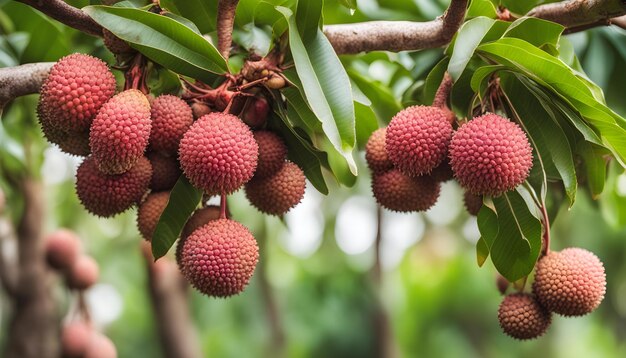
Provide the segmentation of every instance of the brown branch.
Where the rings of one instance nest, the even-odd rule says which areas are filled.
[[[50,62],[44,62],[40,63],[34,63],[0,69],[0,110],[7,103],[17,97],[38,92],[42,84],[54,63]]]
[[[234,24],[236,8],[238,4],[239,0],[219,0],[218,4],[217,23],[218,49],[219,51],[225,59],[229,58],[230,51],[232,43],[232,35]]]
[[[547,4],[538,6],[531,10],[527,15],[558,23],[568,28],[575,28],[591,24],[606,25],[610,18],[622,16],[626,14],[626,1],[622,0],[572,0],[568,1]]]
[[[621,28],[622,29],[626,30],[626,15],[622,16],[613,18],[610,20],[611,24]]]
[[[323,28],[326,35],[338,54],[354,54],[365,51],[374,51],[378,50],[393,51],[418,50],[443,46],[450,42],[452,38],[462,23],[467,9],[468,0],[452,0],[449,7],[443,16],[431,21],[425,22],[393,21],[374,21],[361,23],[329,25]]]
[[[453,84],[452,78],[448,72],[445,72],[439,87],[438,88],[434,97],[433,104],[431,104],[435,107],[444,108],[448,108],[447,104],[447,100],[450,94]]]
[[[102,27],[81,10],[69,5],[61,0],[17,0],[38,10],[50,17],[68,26],[93,36],[102,37]]]
[[[142,249],[146,264],[148,276],[148,286],[159,336],[165,357],[190,358],[201,358],[202,354],[196,331],[191,318],[188,297],[187,285],[175,262],[165,257],[154,263],[149,244],[144,242]]]

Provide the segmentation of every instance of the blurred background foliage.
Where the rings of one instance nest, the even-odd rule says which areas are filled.
[[[553,326],[542,339],[521,343],[501,334],[496,315],[501,298],[495,286],[495,271],[491,263],[478,269],[475,256],[475,243],[479,236],[474,219],[463,210],[461,190],[455,183],[445,183],[439,203],[425,214],[396,214],[384,211],[381,216],[380,262],[376,261],[377,209],[370,192],[370,178],[360,154],[360,174],[353,188],[334,186],[326,198],[308,186],[305,200],[282,220],[260,216],[240,192],[229,199],[233,216],[252,229],[260,243],[262,263],[245,293],[227,300],[207,298],[191,291],[192,313],[206,357],[275,357],[281,349],[288,357],[376,357],[378,304],[382,304],[391,321],[393,351],[399,356],[414,357],[626,357],[626,244],[626,175],[611,165],[606,190],[596,202],[582,191],[573,209],[561,208],[553,227],[553,250],[575,245],[592,250],[605,262],[608,279],[607,297],[599,310],[588,316],[571,320],[555,316]],[[141,256],[134,210],[108,220],[93,218],[81,208],[74,193],[74,172],[79,161],[44,143],[35,118],[36,95],[15,100],[4,112],[0,128],[0,154],[6,171],[27,169],[44,180],[47,206],[46,232],[58,227],[71,227],[81,235],[87,252],[96,258],[101,268],[101,281],[87,294],[94,321],[116,344],[120,357],[162,357],[147,292],[145,264]],[[68,28],[19,3],[0,0],[0,68],[36,61],[53,61],[72,52],[89,53],[113,63],[113,58],[98,40]],[[352,79],[369,96],[380,99],[371,105],[383,126],[399,108],[420,102],[426,76],[442,55],[441,49],[410,53],[378,53],[341,57]],[[626,76],[626,32],[614,28],[600,28],[568,36],[590,78],[604,89],[608,105],[622,116],[626,116],[624,96]],[[360,0],[354,12],[334,1],[326,1],[324,23],[341,23],[372,20],[430,20],[442,14],[448,1]],[[14,219],[20,216],[20,198],[13,195],[5,179],[0,178],[0,185],[9,197],[9,213]],[[0,294],[0,345],[4,337],[10,311]],[[502,1],[521,12],[542,1]],[[69,295],[59,286],[57,294],[62,313],[70,306]],[[276,315],[269,314],[268,297],[279,307]],[[100,2],[78,0],[68,2],[79,7]],[[383,270],[379,281],[375,275],[378,263]]]

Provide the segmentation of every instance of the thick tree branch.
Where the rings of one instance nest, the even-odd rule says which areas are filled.
[[[0,110],[7,103],[17,97],[38,92],[54,63],[50,62],[43,62],[41,63],[34,63],[0,69]]]
[[[379,50],[394,51],[416,50],[439,47],[448,43],[461,25],[465,16],[468,0],[452,0],[449,7],[444,15],[434,20],[426,22],[392,21],[377,21],[349,24],[326,25],[324,31],[326,35],[338,54],[353,54],[365,51],[374,51]]]
[[[17,0],[38,10],[50,17],[68,26],[76,29],[93,36],[102,37],[102,27],[81,10],[71,6],[61,0]]]
[[[622,0],[573,0],[569,1],[541,5],[531,10],[527,15],[555,22],[560,24],[568,28],[578,27],[594,23],[603,24],[607,24],[609,19],[626,14],[626,1]]]
[[[229,58],[230,50],[232,43],[232,35],[236,10],[239,0],[219,0],[218,4],[217,23],[218,49],[222,56],[227,59]]]

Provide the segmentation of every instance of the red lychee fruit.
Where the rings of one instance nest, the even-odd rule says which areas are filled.
[[[466,209],[470,215],[477,216],[483,204],[483,199],[482,195],[475,195],[468,191],[464,191],[464,204]]]
[[[65,229],[59,229],[47,235],[44,240],[45,242],[45,251],[48,264],[53,268],[57,270],[67,270],[74,264],[78,257],[81,250],[81,243],[79,237],[72,231]]]
[[[74,321],[63,326],[61,332],[61,345],[62,357],[67,358],[83,358],[91,339],[93,332],[93,328],[87,323],[80,321]]]
[[[152,175],[150,187],[153,191],[163,191],[172,189],[182,174],[179,164],[176,158],[172,156],[167,156],[157,152],[152,152],[148,154],[148,158],[152,166]]]
[[[189,128],[193,122],[193,116],[191,107],[185,101],[178,97],[171,95],[161,95],[154,100],[151,105],[151,109],[152,127],[150,135],[150,148],[155,151],[161,151],[177,155],[179,143],[184,134]]]
[[[237,190],[252,177],[257,166],[258,146],[249,128],[234,115],[214,112],[202,117],[196,121],[184,135],[179,147],[179,160],[184,173],[193,185],[210,193],[223,193],[228,194]]]
[[[55,144],[64,152],[71,155],[80,156],[85,156],[89,155],[91,151],[89,145],[89,132],[87,131],[81,132],[65,131],[50,124],[48,120],[40,116],[40,122],[43,134],[49,142]]]
[[[97,263],[91,256],[81,255],[75,261],[67,273],[67,283],[69,288],[80,290],[85,290],[92,286],[97,282],[99,275],[99,268]]]
[[[503,295],[505,294],[510,284],[510,283],[506,278],[499,274],[497,274],[496,279],[496,286],[499,292]]]
[[[102,105],[114,95],[116,88],[115,78],[103,60],[88,55],[75,53],[64,57],[53,66],[41,89],[38,110],[39,117],[51,125],[64,131],[83,132],[89,129],[93,119]]]
[[[244,123],[253,128],[260,128],[266,123],[268,115],[270,108],[268,101],[263,97],[255,97],[250,100],[248,105],[245,109],[243,113],[242,119]]]
[[[498,115],[489,113],[474,119],[460,127],[454,135],[449,148],[450,163],[459,184],[474,194],[498,196],[514,188],[524,182],[528,176],[532,165],[532,151],[528,138],[522,129],[516,124]]]
[[[117,351],[115,346],[109,338],[102,334],[98,332],[94,332],[91,337],[86,349],[85,353],[84,358],[117,358]]]
[[[505,296],[499,308],[498,313],[498,319],[501,327],[506,334],[516,339],[523,340],[534,339],[544,334],[551,323],[551,313],[540,305],[537,301],[534,296],[524,293],[516,293]]]
[[[286,161],[283,166],[275,175],[265,178],[257,178],[256,176],[245,185],[245,189],[246,195],[251,204],[264,213],[272,215],[281,216],[297,205],[301,201],[304,196],[306,184],[305,176],[302,170],[296,164]]]
[[[212,112],[211,108],[206,104],[201,102],[196,102],[191,105],[191,107],[194,119],[197,119]]]
[[[441,108],[426,106],[411,106],[397,113],[392,119],[387,128],[385,140],[385,147],[389,158],[396,168],[410,176],[417,176],[429,173],[444,160],[451,137],[453,129],[445,112]]]
[[[596,309],[603,300],[606,290],[606,277],[603,265],[597,256],[591,252],[581,248],[568,248],[558,252],[550,252],[539,260],[536,267],[533,291],[541,304],[549,310],[564,316],[581,316],[589,313]]]
[[[86,158],[77,170],[76,179],[76,189],[78,197],[85,208],[90,212],[96,215],[104,217],[110,217],[122,212],[139,202],[147,191],[152,173],[150,162],[145,157],[141,157],[137,162],[130,170],[123,174],[113,175],[106,175],[99,171],[94,158],[90,156]]]
[[[270,131],[263,130],[254,132],[254,137],[258,145],[258,158],[257,167],[254,176],[260,178],[266,178],[271,176],[278,172],[282,167],[287,156],[287,147],[281,138],[276,134]]]
[[[188,236],[192,234],[196,230],[210,221],[219,219],[221,212],[220,207],[212,205],[196,210],[187,221],[182,231],[176,248],[175,255],[176,261],[181,271],[183,270],[182,257],[182,251],[184,243]]]
[[[441,183],[446,182],[453,179],[454,175],[449,163],[449,159],[446,157],[438,166],[434,168],[430,174],[430,177],[434,180]]]
[[[169,201],[170,192],[156,192],[158,193],[153,193],[147,196],[146,200],[139,205],[137,217],[137,225],[140,232],[144,239],[148,241],[151,241],[157,224]]]
[[[365,148],[365,158],[369,168],[373,174],[381,174],[392,169],[394,164],[390,161],[385,148],[385,144],[386,128],[379,128],[371,134],[370,138],[369,138]]]
[[[217,297],[226,297],[238,294],[245,288],[254,272],[259,257],[258,246],[256,241],[248,229],[239,223],[229,219],[214,220],[194,231],[185,241],[181,252],[182,272],[191,285],[206,295]]]
[[[110,31],[106,29],[103,29],[103,41],[106,48],[112,53],[116,55],[123,55],[133,53],[134,49],[125,41],[121,39],[116,36]]]
[[[146,148],[151,131],[150,106],[146,97],[140,90],[131,89],[120,93],[104,104],[93,121],[90,132],[90,145],[92,153],[101,171],[108,174],[118,174],[123,173],[130,169],[143,154]]]
[[[395,168],[385,173],[373,176],[372,187],[373,194],[379,204],[384,207],[390,210],[400,212],[425,211],[431,208],[436,202],[440,193],[440,184],[427,176],[422,176],[413,178],[406,175]]]

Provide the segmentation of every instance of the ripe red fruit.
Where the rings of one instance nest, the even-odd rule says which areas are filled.
[[[373,176],[372,189],[375,198],[380,205],[390,210],[401,212],[425,211],[431,208],[436,202],[439,196],[440,190],[440,184],[427,176],[422,176],[413,178],[401,173],[398,169],[393,169],[385,173]]]
[[[603,300],[606,290],[606,277],[603,265],[597,256],[591,252],[580,248],[568,248],[558,252],[551,252],[541,258],[537,264],[535,274],[535,281],[533,285],[533,291],[542,305],[551,311],[566,316],[581,316],[589,313],[596,309]]]
[[[532,151],[527,137],[523,130],[516,124],[498,115],[489,113],[474,119],[460,127],[454,135],[450,145],[449,153],[451,166],[460,185],[474,194],[498,196],[514,188],[524,182],[528,176],[532,165]]]
[[[197,119],[203,116],[212,112],[211,108],[206,104],[201,102],[196,102],[191,105],[191,107],[194,119]]]
[[[273,175],[281,169],[287,156],[287,147],[281,138],[276,134],[270,131],[261,130],[254,132],[254,137],[258,145],[258,159],[254,177],[265,178]]]
[[[80,321],[74,321],[63,326],[61,332],[61,346],[62,356],[68,358],[82,358],[84,355],[90,342],[92,336],[94,332],[92,327],[87,323]]]
[[[390,161],[385,148],[385,144],[386,128],[379,128],[371,134],[366,145],[365,150],[366,151],[365,158],[369,167],[373,174],[381,174],[392,169],[394,164]]]
[[[108,174],[117,174],[124,173],[132,167],[143,154],[148,143],[151,127],[149,102],[145,95],[139,90],[131,89],[118,94],[102,106],[92,124],[90,132],[90,145],[93,156],[96,160],[101,171]]]
[[[150,148],[155,151],[162,151],[173,154],[177,153],[180,140],[193,122],[193,116],[191,108],[187,103],[180,98],[172,95],[161,95],[154,100],[151,104],[151,109],[152,127],[150,135]]]
[[[255,97],[251,99],[243,114],[243,122],[249,126],[253,128],[257,128],[261,127],[266,123],[270,108],[268,101],[263,97]]]
[[[156,192],[158,193],[153,193],[147,196],[146,200],[139,205],[137,217],[137,223],[138,229],[145,240],[151,241],[157,224],[162,214],[168,203],[170,194],[169,192]]]
[[[254,272],[259,256],[257,243],[250,231],[238,222],[228,219],[219,219],[212,221],[196,230],[186,239],[182,248],[181,259],[183,268],[182,272],[191,285],[203,293],[215,297],[226,297],[238,294],[244,290]]]
[[[98,332],[94,332],[91,337],[86,349],[85,353],[84,358],[117,358],[117,351],[115,346],[109,338]]]
[[[115,175],[107,175],[99,171],[92,156],[86,158],[77,170],[76,179],[76,189],[78,197],[85,208],[90,212],[96,215],[104,217],[110,217],[125,211],[133,205],[139,202],[148,189],[152,172],[150,163],[145,157],[141,157],[137,162],[130,170],[123,174]]]
[[[431,178],[436,181],[441,183],[446,182],[453,179],[454,175],[451,167],[450,166],[447,156],[438,166],[434,168],[430,174]]]
[[[92,286],[97,282],[99,275],[99,268],[97,263],[91,256],[82,255],[77,258],[67,273],[67,279],[68,287],[73,289],[84,290]]]
[[[193,185],[210,193],[223,193],[228,194],[237,190],[252,177],[257,166],[258,146],[249,128],[234,115],[214,112],[197,120],[184,135],[180,143],[179,154],[180,163],[184,173]]]
[[[470,215],[477,216],[483,204],[483,199],[482,195],[475,195],[468,191],[464,191],[464,204],[466,208],[466,209]]]
[[[306,184],[305,176],[302,170],[295,164],[291,162],[285,162],[283,166],[275,175],[265,178],[261,178],[253,177],[245,186],[246,195],[251,204],[264,213],[279,216],[284,214],[294,207],[301,201],[304,196]]]
[[[65,131],[82,132],[88,130],[93,119],[102,105],[114,95],[116,88],[115,78],[105,63],[100,59],[87,55],[75,53],[62,58],[53,66],[41,89],[38,107],[38,113],[41,120],[46,121],[52,126]]]
[[[47,235],[44,240],[45,242],[45,251],[48,264],[53,268],[59,270],[67,270],[74,264],[78,257],[81,249],[81,242],[77,235],[72,231],[65,229],[60,229]]]
[[[182,257],[182,251],[184,243],[188,236],[192,234],[197,229],[206,224],[210,221],[219,219],[221,211],[219,206],[208,206],[197,210],[196,210],[188,220],[183,229],[176,247],[175,255],[176,261],[181,271],[183,270]]]
[[[498,319],[501,327],[506,334],[516,339],[522,340],[533,339],[538,337],[544,334],[551,323],[551,315],[549,311],[542,307],[532,295],[524,293],[516,293],[505,296],[499,308]]]
[[[392,119],[387,128],[385,142],[385,147],[388,155],[394,166],[407,175],[416,176],[429,173],[444,160],[453,130],[446,114],[443,110],[437,107],[423,106],[411,106],[397,113]]]
[[[176,158],[172,156],[167,156],[157,152],[152,152],[148,154],[148,158],[152,166],[152,176],[150,184],[150,188],[154,191],[160,191],[169,190],[173,188],[182,173],[178,162]]]
[[[80,132],[70,131],[65,131],[54,126],[47,120],[40,116],[40,122],[43,134],[49,142],[55,144],[64,152],[71,155],[81,156],[85,156],[89,155],[91,151],[89,145],[89,131]]]
[[[134,49],[125,41],[121,39],[116,36],[110,31],[106,29],[103,29],[103,39],[105,47],[112,53],[116,55],[122,55],[132,53],[134,52]]]

